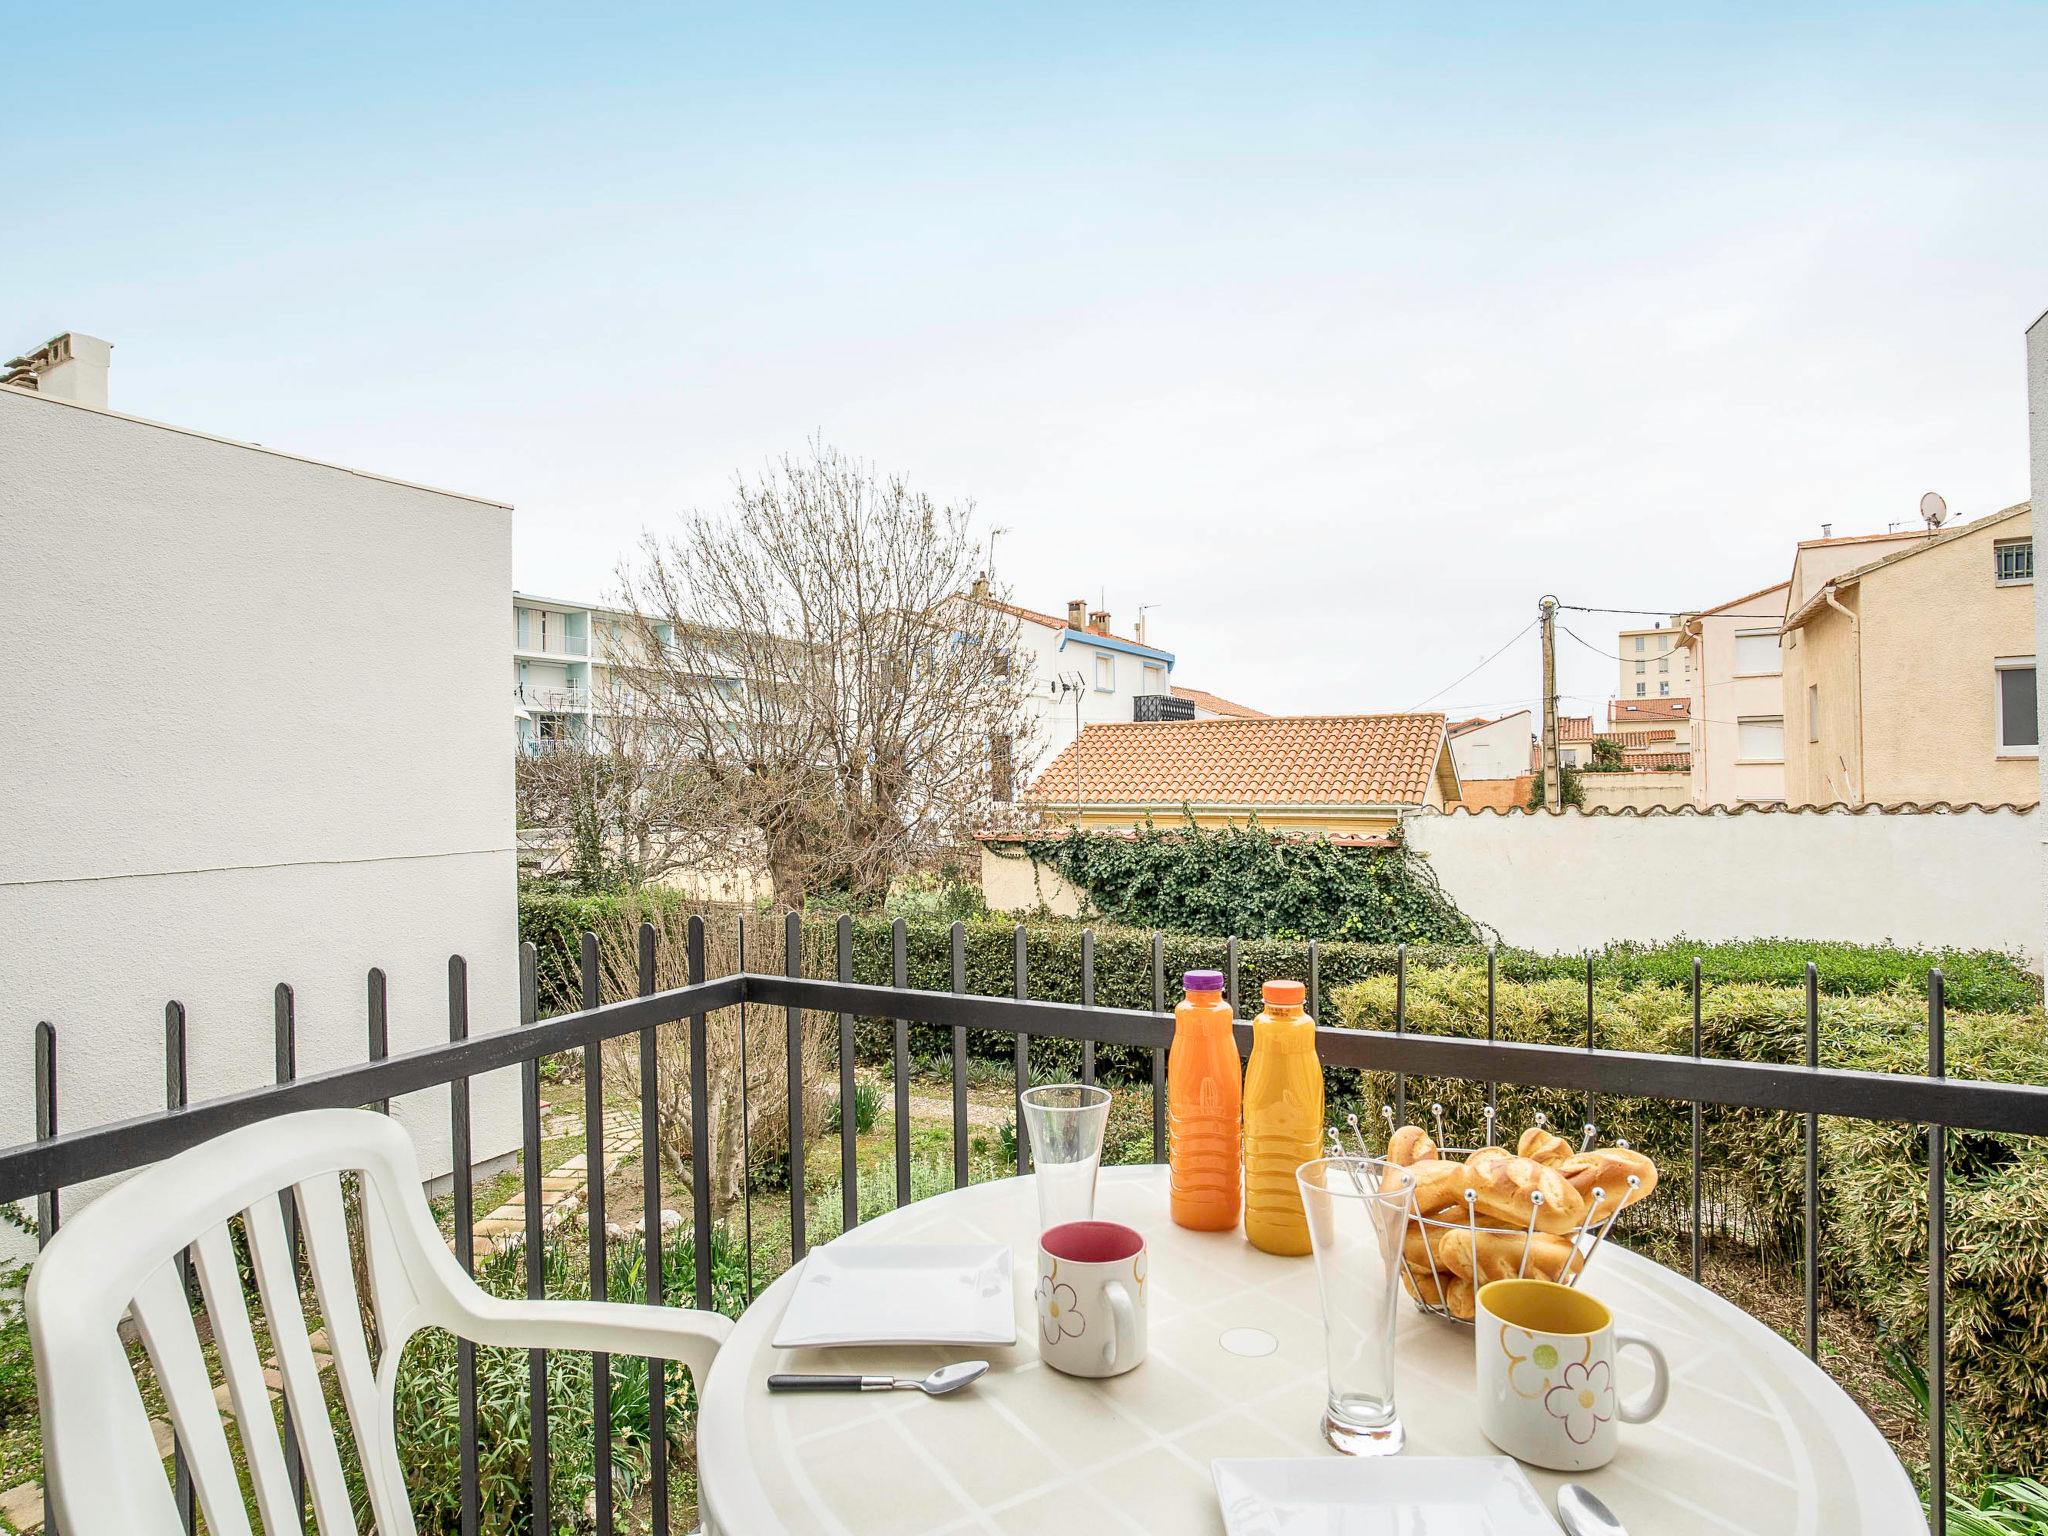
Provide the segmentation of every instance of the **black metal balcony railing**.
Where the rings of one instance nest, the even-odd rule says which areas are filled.
[[[853,983],[851,923],[839,921],[834,978],[803,976],[801,923],[786,917],[783,974],[747,972],[707,979],[704,921],[689,920],[685,986],[656,991],[656,930],[638,931],[638,997],[601,1004],[598,940],[582,935],[581,1010],[539,1021],[536,953],[530,944],[520,950],[521,1028],[470,1035],[465,959],[448,962],[448,1043],[390,1056],[385,975],[373,968],[367,983],[367,1059],[360,1064],[299,1077],[292,988],[275,988],[275,1084],[197,1103],[186,1102],[188,1021],[178,1002],[165,1007],[166,1110],[74,1132],[60,1129],[59,1031],[47,1021],[35,1027],[34,1054],[37,1139],[0,1152],[0,1201],[37,1197],[43,1242],[59,1227],[65,1188],[146,1165],[239,1126],[301,1109],[388,1105],[401,1094],[446,1087],[451,1095],[451,1158],[458,1171],[472,1167],[469,1084],[476,1075],[518,1066],[521,1072],[527,1294],[542,1295],[540,1062],[556,1053],[583,1050],[591,1295],[606,1297],[602,1042],[638,1036],[642,1167],[653,1170],[658,1130],[656,1029],[688,1024],[695,1306],[713,1304],[713,1215],[708,1163],[708,1015],[741,1006],[740,1052],[746,1052],[745,1007],[783,1008],[789,1061],[802,1063],[804,1012],[837,1014],[844,1224],[859,1220],[854,1118],[854,1019],[889,1019],[893,1028],[895,1197],[909,1200],[908,1026],[950,1028],[953,1183],[968,1180],[967,1030],[1012,1034],[1016,1091],[1030,1083],[1030,1040],[1046,1036],[1080,1043],[1083,1077],[1094,1080],[1097,1042],[1150,1050],[1153,1158],[1165,1155],[1165,1049],[1171,1037],[1162,939],[1151,941],[1152,1011],[1095,1007],[1092,933],[1083,935],[1080,1004],[1031,1000],[1024,928],[1014,932],[1014,998],[967,994],[964,929],[953,924],[950,992],[907,989],[904,924],[892,930],[892,986]],[[1397,971],[1394,1031],[1317,1030],[1324,1065],[1393,1074],[1401,1097],[1409,1074],[1506,1085],[1691,1104],[1690,1266],[1700,1276],[1702,1109],[1710,1104],[1804,1115],[1804,1338],[1809,1355],[1818,1347],[1817,1117],[1924,1124],[1928,1132],[1928,1335],[1930,1505],[1946,1507],[1945,1130],[2048,1135],[2048,1088],[1945,1077],[1943,975],[1931,972],[1927,1000],[1929,1071],[1918,1077],[1818,1067],[1818,975],[1807,966],[1805,1064],[1791,1067],[1702,1056],[1700,964],[1692,974],[1693,1055],[1671,1056],[1598,1049],[1590,960],[1584,1048],[1504,1042],[1494,1038],[1490,957],[1488,1039],[1445,1038],[1407,1033],[1405,950]],[[531,1494],[537,1529],[550,1529],[547,1385],[543,1352],[532,1352]],[[467,1344],[459,1355],[463,1533],[478,1527],[475,1358]],[[608,1363],[599,1357],[592,1376],[597,1528],[613,1531]],[[474,1246],[470,1180],[453,1179],[455,1254],[469,1267]],[[666,1466],[658,1453],[649,1472],[655,1531],[670,1530]],[[805,1180],[790,1177],[791,1261],[805,1252]],[[802,1071],[789,1072],[790,1145],[805,1145]],[[659,1241],[662,1180],[643,1177],[645,1234]],[[663,1393],[650,1391],[650,1444],[665,1446]],[[645,1263],[645,1301],[664,1302],[662,1265]],[[1321,1008],[1317,946],[1309,945],[1310,1010]],[[1237,942],[1227,943],[1227,993],[1237,1003]],[[1018,1116],[1017,1167],[1030,1171],[1030,1150]],[[179,1465],[181,1504],[190,1530],[193,1506]],[[1250,1051],[1251,1025],[1238,1024],[1240,1052]]]

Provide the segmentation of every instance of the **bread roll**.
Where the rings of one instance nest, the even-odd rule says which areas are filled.
[[[1404,1125],[1394,1131],[1389,1141],[1386,1158],[1389,1163],[1401,1166],[1409,1166],[1422,1161],[1439,1157],[1438,1148],[1428,1133],[1418,1126]]]
[[[1558,1167],[1560,1173],[1590,1208],[1594,1187],[1602,1188],[1604,1196],[1595,1215],[1595,1220],[1602,1220],[1619,1209],[1647,1197],[1656,1187],[1658,1176],[1654,1162],[1644,1154],[1627,1147],[1600,1147],[1569,1157]],[[1627,1181],[1632,1176],[1641,1181],[1632,1192]]]
[[[1465,1172],[1477,1194],[1478,1208],[1486,1214],[1516,1225],[1527,1226],[1533,1220],[1536,1231],[1567,1232],[1580,1224],[1586,1212],[1586,1200],[1558,1171],[1516,1154],[1467,1163]],[[1539,1192],[1543,1197],[1540,1207],[1530,1198]]]
[[[1571,1143],[1541,1127],[1533,1126],[1523,1133],[1518,1145],[1518,1154],[1544,1165],[1557,1166],[1574,1153]]]
[[[1566,1237],[1540,1232],[1535,1234],[1483,1229],[1476,1231],[1453,1227],[1439,1234],[1434,1247],[1442,1268],[1477,1285],[1522,1276],[1555,1280],[1561,1276],[1574,1248]]]

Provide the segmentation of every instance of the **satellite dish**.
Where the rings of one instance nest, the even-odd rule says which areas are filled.
[[[1920,499],[1920,512],[1930,531],[1937,530],[1944,524],[1948,516],[1948,509],[1942,496],[1930,490]]]

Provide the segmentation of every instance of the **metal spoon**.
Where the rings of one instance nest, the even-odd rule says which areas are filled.
[[[779,1392],[804,1391],[878,1391],[900,1389],[916,1389],[935,1397],[950,1394],[973,1383],[989,1370],[989,1361],[976,1360],[956,1363],[942,1367],[923,1378],[900,1378],[892,1376],[785,1374],[772,1374],[766,1379],[769,1390]]]
[[[1568,1483],[1560,1489],[1557,1502],[1558,1515],[1569,1536],[1626,1536],[1625,1528],[1597,1496],[1582,1485]]]

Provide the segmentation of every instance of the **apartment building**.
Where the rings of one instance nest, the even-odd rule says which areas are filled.
[[[1683,615],[1673,615],[1668,624],[1662,623],[1650,628],[1621,630],[1618,637],[1619,670],[1615,697],[1621,700],[1686,697],[1690,687],[1690,654],[1680,646]]]
[[[1785,800],[1783,672],[1779,632],[1790,584],[1782,582],[1701,611],[1685,620],[1679,644],[1690,660],[1691,802],[1699,807],[1781,803]]]
[[[1956,528],[1860,541],[1861,562],[1844,567],[1839,547],[1800,548],[1789,589],[1783,631],[1784,771],[1787,799],[1794,804],[1933,802],[2037,803],[2039,743],[2033,594],[2034,564],[2030,503],[2022,503]]]
[[[638,634],[633,615],[627,610],[513,592],[513,711],[518,749],[526,754],[541,752],[557,741],[588,741],[601,730],[608,699],[616,685],[616,668],[631,661]],[[654,625],[665,644],[673,639],[666,622]]]

